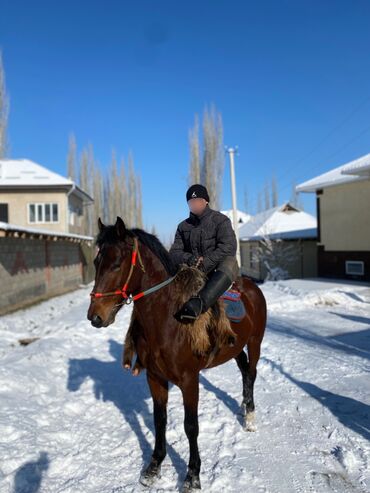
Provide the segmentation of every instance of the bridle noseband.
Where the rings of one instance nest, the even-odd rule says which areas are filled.
[[[146,290],[133,295],[127,293],[129,281],[130,281],[134,269],[137,264],[136,262],[138,258],[140,267],[143,273],[146,272],[143,264],[139,249],[138,240],[135,235],[133,242],[133,248],[131,258],[131,263],[129,272],[125,282],[122,288],[114,291],[108,292],[96,292],[92,291],[89,296],[93,299],[101,298],[110,296],[121,295],[124,299],[123,304],[129,304],[132,302],[160,289],[171,282],[176,277],[173,276],[166,280]]]

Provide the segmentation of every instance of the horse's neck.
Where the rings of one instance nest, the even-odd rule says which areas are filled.
[[[142,292],[166,280],[171,276],[167,271],[162,263],[156,255],[154,255],[148,247],[143,246],[141,249],[142,259],[145,271],[144,273],[140,268],[136,271],[141,273],[139,275],[138,283],[135,287],[135,293]],[[139,318],[145,333],[148,329],[150,336],[153,336],[155,329],[159,325],[153,322],[163,323],[163,319],[166,315],[166,310],[160,310],[158,304],[156,310],[151,309],[156,305],[158,298],[162,293],[162,288],[137,300],[135,307],[137,309]],[[169,297],[168,301],[169,305],[171,301]],[[151,338],[152,337],[148,337],[148,343]]]
[[[162,263],[156,255],[152,253],[150,249],[144,245],[140,245],[140,251],[143,264],[145,272],[141,270],[139,262],[137,262],[137,267],[140,272],[139,276],[135,276],[135,291],[140,292],[144,291],[164,281],[170,277],[168,273]]]

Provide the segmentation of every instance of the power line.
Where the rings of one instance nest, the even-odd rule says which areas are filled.
[[[297,160],[294,164],[284,171],[284,172],[280,177],[278,176],[276,177],[278,181],[289,173],[290,173],[292,169],[295,169],[297,165],[304,161],[309,157],[319,148],[340,128],[349,120],[351,119],[353,115],[357,113],[366,103],[370,101],[370,96],[369,96],[364,100],[353,110],[338,124],[321,139],[305,156]]]
[[[315,164],[317,165],[311,167],[311,170],[315,170],[321,166],[323,161],[328,161],[338,154],[340,153],[360,137],[364,134],[370,130],[370,125],[369,125],[362,131],[351,139],[338,149],[329,155],[319,163]],[[289,186],[292,186],[292,183],[285,185],[284,187],[278,188],[279,191],[284,190]],[[297,176],[294,177],[297,178]]]
[[[280,175],[274,174],[278,185],[278,192],[285,191],[288,187],[292,187],[293,183],[292,180],[283,187],[280,186],[281,180],[283,178],[300,164],[313,154],[318,149],[340,128],[349,120],[361,109],[370,101],[370,95],[358,105],[343,119],[322,138],[306,155],[299,159],[291,166],[287,169]],[[366,128],[343,146],[335,152],[330,154],[325,160],[328,160],[339,153],[345,148],[347,147],[354,141],[369,130],[370,127],[366,127]],[[305,167],[301,168],[301,171],[306,170],[309,166],[310,170],[316,169],[322,165],[322,161],[315,166],[309,165]],[[252,200],[253,204],[258,198],[258,191]],[[301,174],[298,176],[302,176],[302,172]]]

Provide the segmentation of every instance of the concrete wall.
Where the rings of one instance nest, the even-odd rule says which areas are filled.
[[[0,237],[0,314],[5,313],[42,300],[77,288],[83,281],[88,282],[92,281],[91,274],[85,272],[86,266],[90,264],[91,259],[86,257],[82,251],[80,243],[62,240],[36,239],[13,237]]]
[[[370,251],[370,180],[364,180],[326,188],[317,196],[319,200],[320,220],[319,218],[321,238],[318,244],[324,247],[325,251],[351,252]]]

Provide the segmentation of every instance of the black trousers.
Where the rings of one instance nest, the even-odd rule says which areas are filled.
[[[237,260],[235,256],[227,256],[220,262],[219,262],[217,266],[207,273],[208,276],[213,270],[219,270],[223,272],[228,275],[232,282],[236,281],[236,280],[239,275],[239,268]]]

